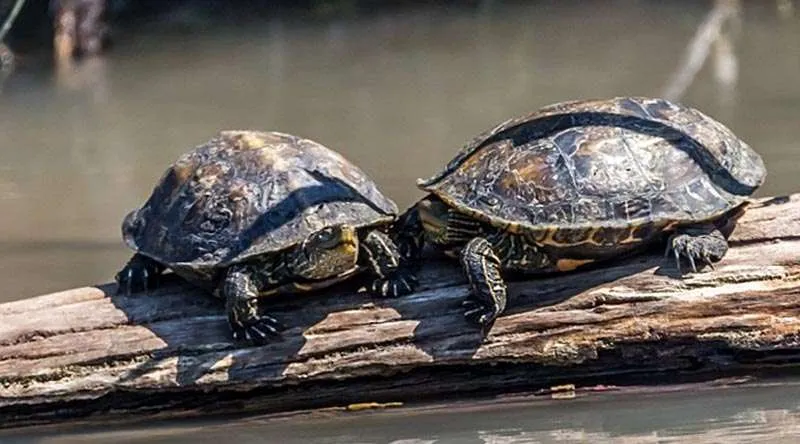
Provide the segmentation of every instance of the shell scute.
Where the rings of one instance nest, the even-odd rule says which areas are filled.
[[[397,206],[379,191],[374,183],[364,172],[335,152],[313,141],[284,133],[249,131],[222,131],[215,137],[182,156],[166,171],[143,207],[131,214],[123,225],[123,235],[128,245],[140,252],[164,263],[186,267],[201,266],[223,266],[257,255],[287,248],[300,242],[311,233],[327,226],[345,223],[357,227],[387,223],[397,215]]]
[[[577,229],[596,226],[612,227],[624,235],[626,226],[652,224],[663,226],[670,221],[690,223],[717,217],[743,202],[763,182],[766,172],[761,158],[725,126],[696,110],[659,99],[620,97],[614,99],[567,102],[549,106],[529,115],[509,120],[475,138],[436,176],[419,182],[419,186],[466,213],[501,226],[513,222],[534,232],[548,226]],[[485,196],[496,196],[501,204],[487,206]]]

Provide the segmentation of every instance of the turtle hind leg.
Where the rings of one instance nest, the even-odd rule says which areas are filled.
[[[257,345],[263,345],[281,337],[281,332],[285,327],[272,317],[267,315],[258,315],[258,297],[259,291],[253,270],[244,266],[236,266],[229,269],[221,285],[221,292],[226,301],[226,310],[233,338],[237,340],[245,340]]]
[[[469,241],[462,251],[461,258],[461,263],[470,285],[471,293],[468,299],[463,303],[467,320],[480,326],[484,335],[491,328],[495,320],[505,309],[507,301],[507,294],[506,285],[500,273],[500,261],[494,252],[490,243],[484,237],[476,237]]]
[[[418,280],[415,275],[405,263],[407,259],[403,257],[398,247],[392,239],[384,233],[376,230],[372,230],[366,234],[360,244],[361,248],[360,257],[375,278],[371,286],[371,293],[386,297],[394,297],[412,293],[418,284]]]
[[[115,280],[118,285],[117,290],[117,294],[123,294],[127,296],[137,292],[146,291],[157,288],[159,284],[160,276],[166,267],[156,261],[145,256],[137,253],[128,262],[115,276]]]
[[[671,251],[675,259],[677,268],[681,269],[680,263],[682,259],[688,261],[693,271],[697,272],[698,266],[708,265],[713,268],[713,263],[722,260],[728,249],[728,242],[722,233],[712,224],[681,227],[669,239],[667,245],[667,254]]]

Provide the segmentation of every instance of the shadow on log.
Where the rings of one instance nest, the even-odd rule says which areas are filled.
[[[499,319],[485,341],[463,318],[460,305],[468,290],[456,263],[432,261],[421,273],[421,291],[399,299],[375,300],[358,291],[354,281],[322,294],[276,299],[269,311],[289,327],[282,340],[264,347],[244,347],[231,342],[221,302],[175,281],[154,294],[129,297],[112,296],[116,286],[87,287],[0,305],[0,424],[6,427],[88,417],[116,418],[171,417],[239,412],[286,412],[368,402],[405,402],[537,390],[567,383],[579,388],[594,384],[621,385],[700,381],[741,375],[790,374],[800,365],[800,194],[760,200],[741,218],[731,237],[732,249],[716,269],[677,278],[673,263],[659,254],[636,256],[604,267],[542,279],[514,282],[508,287],[512,302],[508,313]]]

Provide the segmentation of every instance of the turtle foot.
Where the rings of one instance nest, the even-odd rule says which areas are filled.
[[[148,292],[158,287],[163,267],[152,259],[137,254],[133,256],[129,262],[116,274],[115,279],[118,285],[117,290],[117,294],[129,295],[143,291]]]
[[[468,322],[480,326],[483,336],[490,330],[501,311],[495,304],[475,299],[470,298],[461,303],[464,310],[464,315]]]
[[[482,237],[477,237],[468,242],[462,252],[461,259],[462,266],[470,283],[471,292],[469,297],[463,302],[465,316],[468,321],[479,326],[484,337],[492,327],[497,317],[504,312],[507,302],[507,291],[505,282],[500,273],[500,261],[493,251],[490,243]]]
[[[698,272],[698,265],[702,268],[705,264],[714,269],[713,263],[720,261],[726,253],[728,248],[728,244],[721,232],[714,227],[700,226],[702,227],[691,227],[683,229],[669,238],[666,253],[667,255],[671,251],[675,259],[677,269],[681,271],[681,260],[687,260],[693,272]]]
[[[281,332],[286,329],[281,323],[271,316],[266,315],[262,315],[243,322],[230,321],[233,339],[241,341],[247,341],[255,345],[264,345],[274,341],[282,337]]]
[[[418,280],[414,273],[398,270],[385,277],[379,278],[374,280],[371,286],[371,293],[389,298],[402,296],[412,293],[418,285]]]

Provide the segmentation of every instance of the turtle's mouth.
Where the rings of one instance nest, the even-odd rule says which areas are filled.
[[[358,242],[356,230],[352,227],[347,226],[341,228],[338,238],[338,244],[337,249],[348,256],[357,254],[358,248]]]
[[[417,208],[421,222],[427,238],[436,243],[443,241],[447,232],[448,218],[448,206],[439,199],[433,196],[428,196],[417,203]]]

